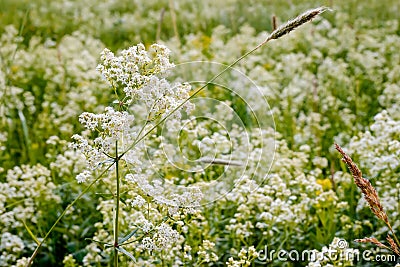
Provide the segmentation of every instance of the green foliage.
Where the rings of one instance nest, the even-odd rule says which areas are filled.
[[[170,254],[159,252],[150,253],[137,249],[142,237],[134,224],[141,211],[131,206],[132,199],[138,195],[146,199],[151,207],[147,210],[160,225],[168,212],[138,190],[123,185],[121,198],[124,230],[120,237],[123,242],[137,238],[137,242],[125,247],[120,260],[131,266],[170,266],[174,263],[183,266],[225,266],[230,257],[244,259],[240,249],[254,246],[257,252],[267,246],[274,249],[322,249],[338,237],[348,240],[373,235],[385,241],[386,229],[381,223],[373,219],[345,167],[332,147],[334,141],[345,145],[365,174],[376,187],[392,222],[400,222],[399,154],[400,74],[400,21],[398,0],[323,1],[334,10],[301,29],[257,51],[236,66],[250,80],[245,80],[234,71],[223,76],[198,96],[220,101],[221,106],[196,103],[200,111],[215,115],[223,125],[203,118],[182,117],[186,123],[177,136],[167,121],[165,133],[160,128],[146,140],[146,150],[140,153],[154,170],[152,178],[161,176],[169,182],[182,185],[208,184],[222,178],[233,190],[210,205],[203,206],[200,214],[169,221],[182,237]],[[177,64],[189,61],[211,61],[228,64],[261,42],[272,29],[271,18],[275,14],[280,24],[302,11],[321,3],[314,1],[183,1],[98,1],[2,0],[0,7],[0,266],[21,266],[34,249],[35,237],[40,241],[60,214],[84,188],[74,179],[85,167],[82,157],[68,146],[74,133],[85,133],[77,118],[83,112],[101,112],[114,101],[114,94],[96,70],[100,53],[105,46],[116,52],[142,41],[146,46],[159,40],[171,49],[173,61]],[[35,260],[38,266],[107,266],[112,256],[111,250],[100,250],[100,245],[85,239],[112,241],[112,197],[115,189],[110,177],[101,181],[72,208],[57,226]],[[175,166],[159,153],[161,147],[178,151],[192,161],[199,160],[208,150],[207,143],[217,147],[217,159],[238,151],[255,151],[273,139],[275,150],[273,165],[269,168],[273,152],[258,159],[239,155],[234,160],[247,162],[245,169],[246,179],[240,180],[242,168],[213,164],[202,172],[181,171],[194,167],[183,162]],[[207,81],[221,69],[206,64],[199,67],[178,68],[166,79],[190,81],[202,78]],[[257,91],[267,100],[274,122],[270,121],[269,112],[263,122],[272,128],[259,135],[257,116],[264,111],[257,108],[262,101]],[[142,109],[131,110],[136,117],[145,120]],[[223,110],[224,105],[237,115],[232,118]],[[249,148],[245,146],[246,134],[250,134]],[[271,266],[281,266],[282,262],[274,260]],[[398,233],[399,223],[392,225]],[[289,266],[307,265],[296,262]],[[155,137],[162,132],[164,139]],[[227,144],[235,144],[236,151]],[[136,264],[127,258],[136,258]]]

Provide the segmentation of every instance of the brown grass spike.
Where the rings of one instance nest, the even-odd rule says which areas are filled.
[[[382,204],[381,204],[377,193],[375,189],[371,184],[369,180],[362,177],[362,172],[349,156],[348,156],[338,144],[334,144],[336,149],[343,157],[342,160],[348,167],[354,179],[355,184],[360,188],[364,197],[372,211],[379,219],[383,220],[388,227],[392,230],[392,228],[389,222],[388,217],[383,208]]]

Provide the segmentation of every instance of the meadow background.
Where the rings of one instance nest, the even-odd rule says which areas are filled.
[[[229,64],[262,41],[272,29],[272,16],[280,24],[308,9],[323,5],[333,8],[305,26],[257,51],[235,67],[254,82],[267,101],[272,121],[261,135],[256,135],[256,126],[249,110],[265,104],[264,99],[248,96],[251,101],[245,102],[217,86],[210,86],[200,96],[218,100],[234,110],[247,134],[251,135],[250,152],[238,160],[250,159],[247,169],[256,179],[239,181],[229,194],[203,207],[181,227],[174,225],[180,239],[167,250],[149,254],[140,247],[140,240],[130,246],[137,263],[123,257],[125,266],[226,266],[232,256],[231,266],[352,266],[349,261],[283,262],[273,259],[266,264],[251,254],[252,245],[257,252],[265,248],[307,250],[338,246],[335,237],[347,240],[351,249],[372,249],[372,245],[355,243],[354,239],[373,236],[381,240],[386,240],[387,227],[373,216],[333,146],[335,142],[343,146],[376,188],[395,231],[400,230],[400,4],[397,0],[334,1],[264,1],[260,0],[192,1],[181,0],[161,1],[120,1],[2,0],[0,4],[0,266],[22,266],[35,249],[35,242],[27,229],[39,238],[44,236],[61,213],[85,187],[77,182],[76,177],[85,167],[80,154],[69,146],[72,135],[84,131],[77,118],[83,111],[100,112],[112,101],[113,93],[96,70],[101,51],[106,47],[115,53],[141,42],[147,47],[156,42],[166,45],[171,51],[171,61],[176,64],[201,60]],[[110,266],[111,252],[85,238],[109,238],[112,230],[112,206],[106,192],[111,188],[109,179],[105,179],[78,201],[56,227],[35,260],[34,266]],[[244,133],[231,126],[229,138],[222,128],[207,121],[198,120],[192,127],[198,132],[186,131],[178,140],[186,155],[198,156],[197,144],[211,140],[223,150],[232,143],[240,150]],[[157,161],[157,172],[179,184],[209,183],[224,174],[234,179],[242,174],[234,168],[211,166],[198,175],[180,171],[168,166],[166,159],[157,155],[160,139],[150,136],[147,144]],[[137,224],[142,209],[125,204],[121,225],[127,228]],[[271,154],[256,160],[260,167],[253,166],[252,152],[274,139],[274,158],[271,166]],[[209,66],[205,64],[195,68],[180,68],[178,77],[208,77]],[[249,95],[254,85],[232,74],[226,78],[227,84]],[[215,117],[232,126],[236,123],[225,112],[210,108]],[[394,266],[395,262],[357,262],[358,266]],[[124,200],[128,203],[135,195],[128,190]],[[155,218],[161,218],[160,211],[154,210]],[[375,253],[391,253],[382,250]]]

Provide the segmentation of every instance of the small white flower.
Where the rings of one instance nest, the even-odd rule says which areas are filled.
[[[87,181],[91,176],[91,172],[87,170],[84,171],[76,176],[76,179],[78,183],[83,183]]]
[[[142,231],[145,233],[147,233],[151,231],[154,227],[154,225],[150,222],[147,220],[145,220],[145,221],[141,227]]]
[[[151,251],[155,249],[156,247],[156,245],[155,245],[153,240],[149,237],[145,237],[142,239],[141,246],[142,248],[146,250]]]
[[[139,208],[143,206],[147,203],[145,199],[142,196],[138,195],[137,195],[133,201],[131,203],[132,207],[136,207]]]

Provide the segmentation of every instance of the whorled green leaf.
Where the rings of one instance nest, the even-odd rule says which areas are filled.
[[[129,239],[133,236],[134,236],[137,231],[140,229],[138,228],[135,229],[124,237],[119,240],[120,245],[122,243],[123,243]]]
[[[136,262],[136,261],[135,257],[123,248],[121,247],[117,247],[116,249],[127,256],[135,262]]]

